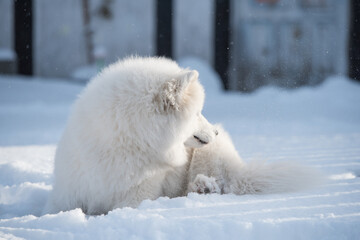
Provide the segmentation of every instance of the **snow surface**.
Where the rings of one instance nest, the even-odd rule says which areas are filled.
[[[360,239],[360,141],[360,85],[342,77],[332,77],[322,85],[313,88],[307,87],[290,91],[266,86],[253,94],[223,93],[217,75],[203,62],[193,59],[183,59],[181,64],[198,70],[207,93],[204,115],[212,122],[221,122],[230,133],[239,152],[246,161],[253,159],[264,159],[268,161],[298,161],[318,168],[329,176],[329,181],[322,187],[309,191],[268,195],[205,195],[191,194],[186,197],[171,199],[164,197],[154,201],[146,200],[137,209],[127,208],[114,210],[104,216],[86,216],[78,209],[51,215],[40,216],[51,187],[53,158],[56,145],[64,128],[71,104],[84,86],[69,82],[34,78],[0,76],[0,239]]]

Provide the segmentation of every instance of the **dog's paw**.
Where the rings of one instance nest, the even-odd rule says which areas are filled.
[[[202,174],[198,174],[193,182],[189,183],[188,190],[188,192],[196,192],[200,194],[205,194],[216,193],[221,194],[221,190],[214,177],[208,177]]]

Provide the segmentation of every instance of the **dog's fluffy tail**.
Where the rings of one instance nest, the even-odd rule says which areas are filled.
[[[286,192],[298,191],[312,188],[320,185],[325,182],[325,177],[317,169],[309,167],[293,162],[279,162],[269,163],[258,161],[253,161],[249,163],[243,163],[242,166],[236,169],[232,169],[232,174],[230,174],[226,185],[226,182],[223,187],[224,193],[245,194],[262,194]]]
[[[218,187],[222,193],[245,194],[262,194],[299,191],[316,187],[322,184],[326,179],[322,173],[315,168],[291,161],[285,162],[276,162],[252,161],[247,163],[242,160],[236,150],[230,137],[220,125],[215,125],[219,133],[215,140],[206,146],[194,150],[189,170],[189,175],[190,191],[198,191],[198,184],[190,185],[195,182],[197,174],[214,178]],[[204,182],[204,177],[197,179],[200,182]],[[212,185],[212,180],[203,186]]]

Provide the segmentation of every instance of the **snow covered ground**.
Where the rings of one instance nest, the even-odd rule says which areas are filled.
[[[78,209],[53,215],[41,216],[41,210],[51,189],[53,157],[56,145],[64,128],[71,104],[84,86],[70,82],[45,79],[28,79],[21,77],[0,76],[0,239],[360,239],[360,106],[360,85],[342,77],[334,77],[327,80],[323,85],[312,88],[308,87],[289,91],[271,87],[266,87],[252,94],[228,93],[221,92],[218,77],[203,63],[193,59],[184,59],[180,64],[199,70],[201,82],[205,85],[207,96],[204,114],[212,123],[221,122],[230,133],[239,152],[246,161],[253,159],[264,159],[268,161],[298,161],[318,168],[329,176],[329,180],[323,187],[303,192],[268,195],[201,195],[195,194],[175,199],[161,198],[154,201],[146,200],[136,209],[129,208],[117,209],[104,216],[86,216]]]

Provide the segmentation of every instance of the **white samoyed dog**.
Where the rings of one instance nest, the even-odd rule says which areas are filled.
[[[180,68],[174,61],[163,58],[147,58],[133,57],[115,63],[105,69],[89,83],[76,101],[64,132],[56,150],[54,172],[54,184],[44,213],[54,213],[80,207],[86,214],[103,214],[115,208],[128,206],[135,207],[144,199],[155,199],[161,196],[174,197],[184,195],[186,190],[187,170],[189,164],[187,148],[196,148],[209,143],[215,138],[217,131],[201,114],[204,101],[204,90],[198,80],[198,71]]]
[[[290,163],[276,163],[272,164],[256,163],[245,164],[238,155],[228,134],[219,126],[212,126],[201,114],[204,101],[204,90],[198,80],[198,71],[180,68],[175,62],[164,58],[147,58],[133,57],[118,62],[106,68],[90,82],[76,101],[55,155],[54,178],[53,190],[43,213],[54,213],[79,208],[88,214],[103,214],[115,208],[130,206],[136,208],[144,199],[155,199],[161,196],[176,197],[185,195],[189,192],[208,193],[233,193],[237,194],[256,193],[267,193],[297,190],[316,183],[319,175],[311,169]]]

